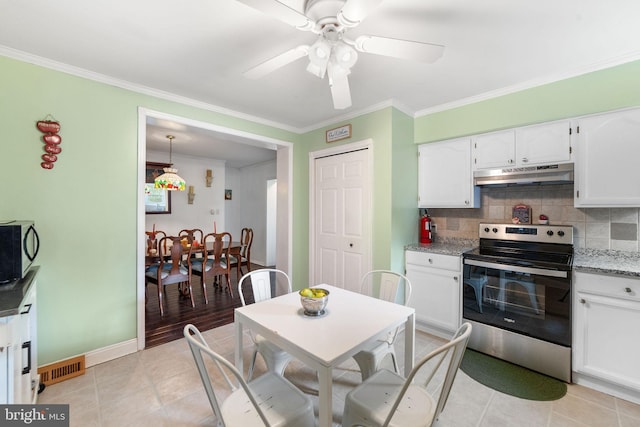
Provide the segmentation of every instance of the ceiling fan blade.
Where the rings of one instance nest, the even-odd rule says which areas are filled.
[[[245,77],[252,79],[258,79],[302,57],[307,56],[309,48],[309,45],[302,45],[289,50],[266,61],[265,61],[243,73]]]
[[[358,37],[355,41],[355,48],[361,52],[370,53],[387,56],[430,63],[434,62],[442,56],[444,50],[444,46],[435,44],[412,41],[375,36],[365,36]]]
[[[360,23],[368,14],[380,4],[384,0],[347,0],[343,7],[338,14],[338,19],[341,24],[346,27],[354,27]]]
[[[329,83],[333,100],[334,108],[337,109],[344,109],[350,107],[352,104],[349,84],[348,79],[349,70],[345,70],[338,66],[335,66],[330,62],[327,71],[328,73]]]
[[[237,0],[240,2],[259,11],[271,16],[285,23],[295,27],[301,30],[310,31],[314,26],[314,22],[313,22],[303,14],[276,0]]]

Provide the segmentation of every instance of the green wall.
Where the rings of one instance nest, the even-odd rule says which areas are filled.
[[[577,116],[640,105],[640,60],[630,63],[541,86],[453,109],[428,115],[415,119],[415,143],[429,142],[461,136]]]
[[[3,164],[3,184],[0,190],[0,219],[34,219],[43,243],[36,263],[42,266],[38,280],[38,317],[39,363],[44,364],[136,338],[136,260],[137,228],[138,107],[142,107],[296,143],[301,136],[286,131],[152,97],[0,56],[0,117],[3,133],[0,143],[0,158]],[[61,123],[62,151],[52,171],[40,168],[43,144],[35,123],[50,114]],[[302,262],[294,253],[294,263]]]
[[[403,245],[417,240],[417,160],[415,144],[504,128],[632,106],[640,105],[640,62],[635,62],[462,107],[414,119],[390,107],[301,135],[218,113],[192,107],[137,93],[0,56],[0,121],[4,130],[0,145],[4,183],[0,190],[0,219],[34,219],[43,240],[37,263],[43,266],[39,276],[39,363],[44,364],[132,339],[136,336],[136,272],[137,216],[137,120],[140,107],[262,135],[294,143],[293,188],[293,285],[308,282],[309,225],[308,221],[309,181],[308,176],[309,152],[325,148],[325,130],[347,123],[352,123],[352,138],[331,144],[335,146],[370,138],[374,141],[373,248],[373,267],[403,271]],[[47,171],[39,167],[43,144],[35,123],[49,113],[61,122],[62,152],[53,170]]]
[[[294,190],[294,249],[301,259],[309,259],[309,178],[308,173],[310,152],[321,150],[364,140],[369,138],[373,139],[373,192],[372,196],[373,214],[373,268],[387,268],[389,264],[389,252],[391,209],[391,180],[392,126],[392,108],[386,108],[381,110],[309,132],[302,136],[303,143],[295,147],[294,172],[296,179]],[[352,137],[347,139],[329,144],[325,143],[325,131],[348,123],[352,124]],[[294,283],[306,283],[309,279],[309,262],[294,263]]]

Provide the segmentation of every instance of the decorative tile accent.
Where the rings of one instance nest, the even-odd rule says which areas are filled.
[[[610,228],[610,235],[612,240],[638,241],[638,225],[634,223],[613,223],[612,221]]]

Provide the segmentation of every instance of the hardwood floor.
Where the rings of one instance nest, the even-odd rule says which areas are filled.
[[[241,301],[237,291],[238,281],[234,270],[230,276],[233,298],[225,286],[214,286],[210,283],[207,284],[207,292],[209,303],[205,304],[199,277],[195,276],[192,283],[195,304],[195,308],[191,307],[190,297],[180,295],[177,285],[167,285],[164,297],[164,316],[160,316],[157,289],[154,284],[147,285],[147,298],[145,316],[146,333],[145,331],[146,348],[152,347],[169,342],[182,337],[182,331],[185,325],[191,323],[195,325],[199,330],[204,331],[234,322],[234,309],[241,306]],[[249,286],[244,290],[245,300],[248,304],[254,300]],[[252,264],[252,270],[263,268],[263,266]]]

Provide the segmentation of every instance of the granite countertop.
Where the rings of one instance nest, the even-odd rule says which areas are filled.
[[[574,250],[573,269],[580,272],[606,274],[612,274],[640,278],[640,252],[631,252],[611,250],[579,249]],[[431,244],[412,243],[405,246],[405,250],[459,256],[468,251],[478,246],[478,241],[474,240],[452,238],[440,240]]]
[[[33,283],[39,269],[39,265],[31,268],[23,279],[0,285],[0,317],[5,317],[19,314],[20,305],[27,294],[30,288]]]
[[[640,252],[631,252],[610,250],[576,249],[574,253],[573,267],[575,271],[590,273],[613,274],[628,276],[640,278]]]
[[[476,240],[449,238],[447,239],[442,239],[430,244],[413,243],[405,246],[405,250],[433,253],[448,255],[459,256],[468,251],[478,246],[478,241]]]

